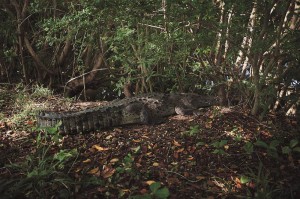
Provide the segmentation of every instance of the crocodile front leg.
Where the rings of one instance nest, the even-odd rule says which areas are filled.
[[[141,102],[135,102],[128,105],[124,108],[125,112],[123,116],[125,120],[125,118],[127,118],[126,121],[127,124],[131,123],[152,124],[157,124],[162,122],[162,117],[156,113],[154,113],[156,112],[148,107],[148,106]]]

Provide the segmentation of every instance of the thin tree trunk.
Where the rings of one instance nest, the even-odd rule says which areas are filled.
[[[245,76],[246,71],[249,60],[248,56],[246,55],[249,55],[251,46],[252,46],[252,40],[254,27],[256,23],[256,16],[257,2],[255,1],[251,12],[248,24],[249,30],[244,37],[241,46],[241,50],[239,50],[237,58],[235,62],[235,65],[238,69],[241,63],[242,65],[243,63],[241,77],[242,80]],[[246,53],[246,54],[244,53],[245,51]]]
[[[215,50],[216,48],[216,55],[214,61],[215,65],[218,66],[221,64],[222,60],[223,46],[223,44],[221,43],[224,36],[225,30],[226,32],[225,28],[222,27],[225,23],[225,18],[226,14],[225,9],[225,2],[220,2],[220,9],[221,13],[220,20],[219,24],[222,28],[217,35]]]
[[[19,48],[20,62],[22,67],[23,75],[24,79],[26,83],[30,83],[28,81],[27,72],[24,60],[23,49],[24,31],[24,30],[23,26],[25,17],[27,10],[27,8],[29,4],[29,0],[25,0],[23,6],[22,10],[21,7],[16,0],[11,0],[11,3],[14,7],[16,11],[17,15],[17,20],[18,26],[17,24],[18,42]]]

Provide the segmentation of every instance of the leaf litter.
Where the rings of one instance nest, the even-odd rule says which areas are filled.
[[[121,196],[125,198],[131,195],[150,193],[149,185],[159,181],[163,187],[167,187],[170,193],[169,198],[233,198],[241,196],[254,196],[261,185],[255,179],[255,175],[258,175],[258,162],[261,162],[269,173],[276,173],[276,178],[269,175],[270,186],[291,188],[295,184],[299,184],[300,174],[299,168],[300,160],[299,155],[289,156],[283,156],[275,160],[268,155],[268,151],[262,148],[256,147],[254,152],[246,152],[244,145],[248,142],[253,143],[259,139],[269,144],[269,140],[292,136],[291,129],[295,129],[294,122],[283,125],[281,129],[276,128],[276,118],[270,116],[269,120],[273,125],[259,121],[240,110],[216,111],[216,107],[206,109],[201,116],[172,116],[165,123],[158,125],[131,125],[113,128],[85,134],[65,135],[60,146],[53,146],[53,154],[61,149],[71,149],[75,148],[79,151],[79,155],[70,170],[69,175],[78,181],[86,177],[96,177],[102,181],[102,185],[77,186],[74,194],[77,198],[92,197],[101,197],[108,196],[113,199]],[[20,175],[6,168],[7,164],[24,160],[34,150],[37,131],[20,131],[12,129],[4,122],[0,122],[0,150],[2,155],[0,159],[0,176],[13,177]],[[33,121],[26,121],[26,125],[32,125]],[[251,151],[251,146],[246,148]]]

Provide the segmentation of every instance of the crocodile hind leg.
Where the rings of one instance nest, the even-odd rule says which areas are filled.
[[[176,106],[175,109],[176,114],[181,115],[192,115],[197,116],[201,115],[202,112],[197,109],[192,108],[188,108]]]
[[[143,107],[140,113],[140,118],[142,123],[145,124],[160,124],[162,123],[167,119],[163,118],[163,117],[146,106],[143,106]]]

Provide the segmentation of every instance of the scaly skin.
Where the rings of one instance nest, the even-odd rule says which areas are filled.
[[[75,112],[60,112],[42,111],[37,116],[37,123],[39,127],[53,127],[59,124],[59,130],[66,133],[74,133],[85,132],[122,125],[143,123],[147,124],[154,123],[159,123],[165,117],[176,114],[189,114],[201,107],[207,107],[216,104],[216,98],[209,96],[205,96],[189,93],[180,94],[180,93],[165,94],[159,93],[154,93],[150,94],[145,94],[119,100],[115,100],[106,105]]]

